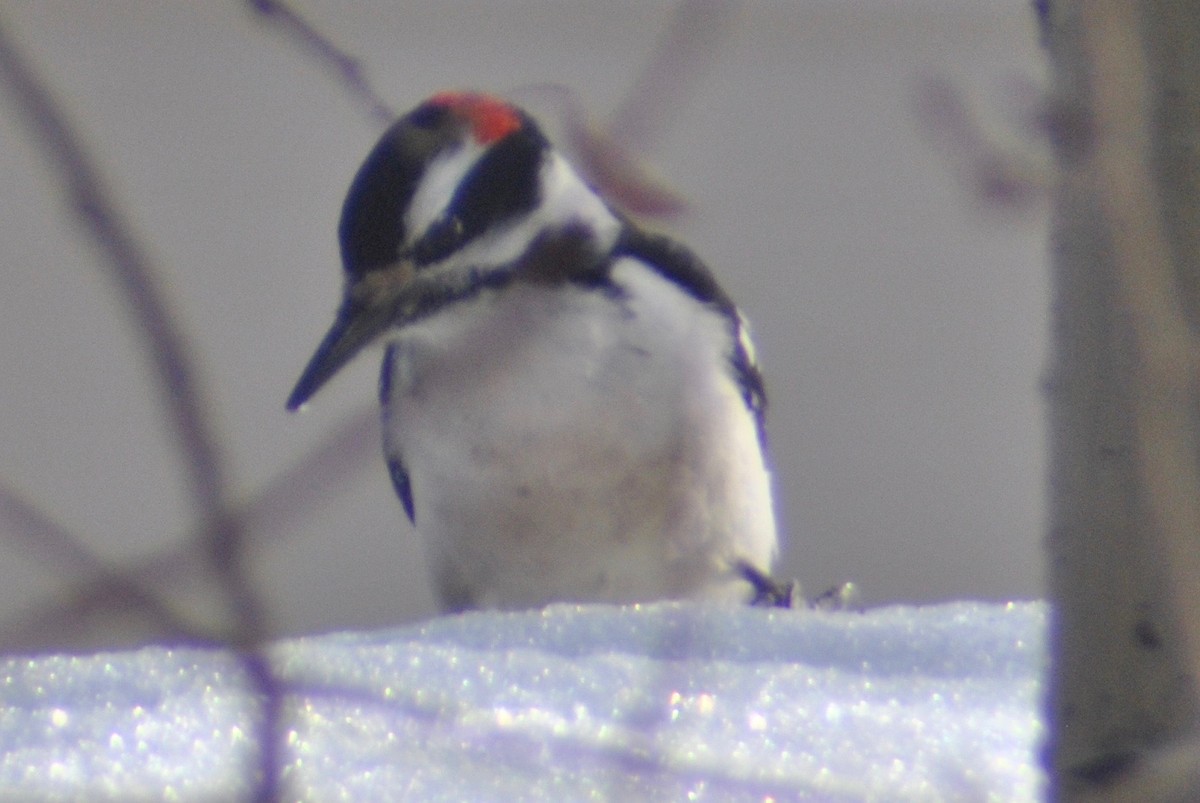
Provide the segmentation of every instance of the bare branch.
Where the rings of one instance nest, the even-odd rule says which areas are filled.
[[[223,466],[187,346],[172,317],[151,261],[109,198],[110,194],[81,142],[51,98],[0,28],[0,77],[4,81],[52,167],[58,171],[79,222],[91,238],[128,307],[158,381],[160,398],[168,413],[199,520],[208,524],[208,555],[234,602],[245,639],[255,640],[263,625],[262,612],[245,579],[241,556],[241,532],[235,521],[225,515]]]
[[[378,455],[378,415],[372,403],[346,418],[334,431],[243,502],[228,513],[246,526],[248,552],[261,547],[288,530],[293,522],[304,519],[325,501],[313,488],[329,488],[376,463]],[[129,597],[122,591],[130,582],[140,588],[179,590],[181,586],[201,576],[196,569],[203,564],[204,531],[196,530],[178,546],[164,547],[115,574],[100,568],[79,567],[88,577],[77,584],[66,598],[51,601],[41,600],[30,610],[9,618],[0,628],[0,643],[18,648],[30,643],[42,644],[47,633],[60,632],[83,616],[128,609]]]
[[[356,101],[362,104],[371,118],[382,125],[387,125],[395,118],[396,114],[369,82],[359,60],[349,55],[283,0],[246,0],[252,11],[276,24],[304,50],[311,54],[330,71]]]
[[[981,124],[974,108],[958,83],[946,75],[934,74],[925,77],[917,86],[916,113],[932,143],[945,158],[956,179],[975,197],[991,208],[1024,209],[1033,207],[1048,196],[1054,171],[1047,155],[1035,147],[1044,144],[1044,138],[1035,141],[1032,134],[1045,134],[1044,127],[1026,126],[1031,136],[1017,147],[1001,143],[995,132]]]
[[[134,608],[149,616],[165,635],[205,641],[200,629],[172,610],[166,602],[147,587],[124,573],[111,568],[80,543],[70,531],[53,521],[48,515],[26,500],[14,489],[0,481],[0,516],[8,522],[7,535],[24,544],[24,552],[50,565],[58,572],[68,571],[77,575],[93,577],[93,582],[102,583],[110,600],[110,607]]]
[[[679,0],[666,27],[658,38],[649,60],[632,82],[617,109],[611,115],[605,132],[622,147],[644,153],[655,149],[677,123],[681,110],[717,62],[720,53],[735,29],[741,4],[735,0]]]

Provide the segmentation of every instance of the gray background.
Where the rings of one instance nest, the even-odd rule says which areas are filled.
[[[1021,94],[1042,75],[1035,25],[1027,2],[843,2],[748,3],[690,102],[679,106],[653,162],[693,206],[672,228],[709,261],[753,324],[772,404],[769,421],[785,549],[781,573],[799,577],[810,591],[853,578],[871,603],[1040,595],[1044,457],[1039,375],[1046,356],[1045,204],[1014,213],[985,206],[957,181],[954,161],[923,132],[916,90],[929,75],[951,78],[1020,147],[1036,148],[1011,130]],[[345,188],[380,129],[295,45],[233,3],[6,1],[2,19],[86,137],[129,221],[158,262],[175,313],[194,346],[239,492],[248,497],[340,422],[373,403],[379,355],[361,357],[297,416],[284,413],[283,399],[329,323],[341,288],[334,230]],[[67,214],[54,176],[8,104],[0,118],[0,240],[5,258],[5,291],[0,294],[0,467],[9,481],[118,566],[185,537],[190,514],[176,458],[124,307]],[[297,7],[361,61],[393,107],[405,110],[441,87],[475,87],[499,92],[551,79],[571,86],[599,118],[619,104],[669,18],[670,3],[298,2]],[[255,550],[256,570],[275,627],[287,633],[375,625],[418,619],[433,610],[420,555],[372,443],[356,469],[310,489],[322,503],[293,522],[284,511],[266,512],[279,532]],[[0,618],[50,598],[67,580],[9,540],[0,537]]]

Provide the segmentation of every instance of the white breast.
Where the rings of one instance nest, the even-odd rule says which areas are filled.
[[[613,267],[613,281],[621,293],[571,286],[545,286],[518,282],[458,304],[403,330],[394,340],[390,395],[385,404],[385,451],[403,461],[410,478],[417,525],[447,607],[525,607],[555,600],[640,601],[679,596],[731,596],[744,590],[727,569],[735,557],[767,570],[775,552],[776,538],[769,483],[755,424],[729,371],[729,322],[638,261],[624,258]]]

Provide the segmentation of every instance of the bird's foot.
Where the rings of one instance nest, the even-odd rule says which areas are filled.
[[[749,603],[755,607],[794,609],[804,607],[815,610],[840,611],[861,609],[861,594],[856,583],[849,581],[833,586],[810,600],[804,600],[799,581],[794,579],[783,581],[775,578],[745,561],[738,561],[734,568],[738,574],[751,584],[754,593]]]

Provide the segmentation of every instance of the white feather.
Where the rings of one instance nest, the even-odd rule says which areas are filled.
[[[741,559],[768,568],[776,543],[769,482],[754,421],[729,370],[730,330],[725,319],[640,262],[625,258],[614,266],[613,281],[625,292],[619,299],[593,289],[516,284],[478,296],[407,329],[395,341],[392,393],[385,413],[385,448],[408,466],[415,501],[416,525],[448,599],[463,593],[483,607],[522,607],[559,599],[637,601],[673,596],[727,596],[745,592],[728,571],[731,560]]]

